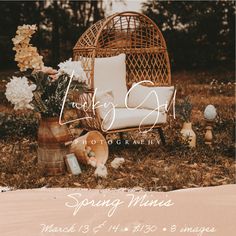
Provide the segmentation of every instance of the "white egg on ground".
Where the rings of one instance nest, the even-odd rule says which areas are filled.
[[[204,115],[205,119],[209,120],[213,120],[215,119],[217,114],[216,109],[213,105],[209,105],[205,108],[204,113]]]

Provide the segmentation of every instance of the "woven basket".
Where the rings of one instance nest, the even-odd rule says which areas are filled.
[[[91,131],[86,134],[78,138],[73,141],[70,147],[70,152],[75,154],[79,162],[84,164],[88,164],[89,158],[86,151],[86,146],[89,146],[95,154],[95,156],[97,163],[101,163],[105,164],[108,158],[108,146],[106,140],[102,134],[100,132],[96,131]]]

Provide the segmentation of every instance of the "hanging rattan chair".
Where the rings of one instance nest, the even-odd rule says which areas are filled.
[[[84,34],[79,39],[73,49],[73,60],[80,60],[89,80],[90,89],[80,97],[82,103],[90,104],[94,93],[94,68],[95,58],[115,56],[125,52],[126,56],[126,82],[127,88],[131,87],[132,83],[147,80],[153,81],[155,86],[170,86],[171,82],[171,76],[169,59],[165,41],[161,32],[154,22],[149,18],[143,14],[135,12],[124,12],[120,13],[117,13],[99,21],[86,30]],[[97,113],[91,109],[86,111],[86,115],[81,111],[80,116],[92,116],[94,119],[87,119],[82,121],[82,128],[89,130],[97,130],[102,131],[101,126],[101,119]],[[129,131],[138,129],[140,127],[129,127],[120,129],[110,130],[105,133]],[[159,129],[160,133],[162,124],[158,124],[154,127]]]

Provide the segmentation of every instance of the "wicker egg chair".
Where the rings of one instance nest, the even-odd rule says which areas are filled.
[[[170,64],[165,41],[162,34],[159,29],[153,21],[143,14],[129,11],[129,12],[116,13],[108,17],[97,22],[85,31],[83,35],[79,39],[73,49],[73,60],[80,60],[89,80],[89,85],[91,89],[82,95],[79,102],[90,104],[94,93],[94,66],[95,58],[102,57],[109,57],[125,53],[126,55],[126,83],[128,88],[130,88],[133,82],[137,82],[147,80],[154,82],[155,86],[169,86],[171,82]],[[102,132],[101,127],[101,120],[97,113],[92,110],[87,110],[85,115],[81,110],[80,117],[91,116],[95,119],[82,120],[82,127],[87,130],[98,130]],[[106,133],[123,132],[140,129],[138,127],[127,128],[107,131]],[[158,129],[163,142],[164,142],[163,134],[161,129],[161,125],[157,125],[154,127]],[[148,126],[142,128],[149,128]]]

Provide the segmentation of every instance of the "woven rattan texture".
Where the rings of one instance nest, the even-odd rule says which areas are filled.
[[[89,80],[89,85],[91,89],[88,93],[83,95],[82,101],[91,104],[91,100],[93,96],[94,78],[94,62],[96,57],[109,57],[125,53],[126,55],[126,81],[128,89],[133,83],[145,80],[149,80],[153,82],[155,86],[163,86],[171,84],[171,79],[170,66],[168,54],[165,41],[161,32],[154,22],[146,16],[140,13],[134,12],[123,12],[121,13],[117,13],[99,21],[86,30],[84,34],[80,37],[73,50],[73,60],[81,60],[84,69]],[[88,129],[92,129],[101,130],[101,120],[96,113],[91,110],[86,112],[93,115],[93,119],[84,120],[82,125]],[[85,112],[79,111],[79,116],[85,116]]]

